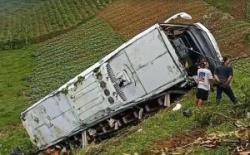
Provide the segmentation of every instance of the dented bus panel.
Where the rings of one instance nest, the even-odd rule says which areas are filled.
[[[194,74],[195,65],[201,57],[206,57],[211,65],[212,69],[220,64],[220,52],[215,40],[210,32],[201,24],[186,25],[178,24],[164,24],[156,24],[133,38],[89,68],[59,88],[30,107],[21,114],[21,119],[23,124],[29,135],[31,140],[39,149],[43,149],[58,143],[82,131],[90,129],[97,124],[114,116],[131,107],[148,100],[161,93],[175,86],[182,87],[186,85],[187,77]]]

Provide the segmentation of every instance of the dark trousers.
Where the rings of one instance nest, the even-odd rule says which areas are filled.
[[[219,103],[222,97],[222,92],[224,92],[230,99],[233,103],[237,103],[237,100],[235,96],[231,87],[231,86],[224,87],[220,86],[217,86],[217,93],[216,97],[217,103]]]

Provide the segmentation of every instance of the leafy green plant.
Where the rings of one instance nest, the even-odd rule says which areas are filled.
[[[96,14],[100,10],[113,1],[107,0],[55,0],[41,0],[36,2],[30,1],[20,1],[14,0],[12,1],[4,1],[5,5],[0,5],[0,10],[4,10],[4,14],[0,14],[1,21],[0,26],[1,31],[0,34],[0,49],[16,49],[24,47],[32,43],[35,43],[43,41],[63,33],[72,29],[76,27],[80,24],[88,20]],[[3,9],[6,7],[4,6],[9,6],[8,9]]]
[[[104,56],[123,43],[123,40],[118,36],[113,33],[111,28],[100,19],[95,18],[84,24],[74,30],[61,36],[40,44],[38,49],[34,51],[34,58],[35,62],[34,67],[31,83],[33,89],[32,94],[32,100],[33,102],[38,100],[42,97],[55,90],[72,78],[78,74],[83,71],[96,62]],[[84,77],[79,77],[78,81],[76,84],[84,79]]]

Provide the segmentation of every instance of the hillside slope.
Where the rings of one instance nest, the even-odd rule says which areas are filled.
[[[54,37],[60,34],[62,34],[75,28],[80,24],[93,17],[98,11],[102,9],[112,1],[110,0],[42,0],[37,1],[31,0],[22,0],[20,1],[16,0],[8,1],[4,0],[0,0],[0,16],[1,20],[0,25],[0,49],[14,49],[23,47],[32,43],[37,43]]]
[[[60,36],[39,44],[37,48],[34,53],[34,69],[32,75],[31,81],[32,91],[32,101],[34,102],[41,98],[45,96],[52,91],[56,89],[69,80],[92,65],[104,56],[109,53],[117,47],[124,42],[119,36],[115,34],[109,26],[103,21],[97,18],[94,18],[83,24],[76,29],[68,33],[66,33]]]
[[[30,48],[28,49],[15,50],[7,51],[0,51],[0,59],[1,57],[0,66],[0,155],[8,154],[11,148],[15,146],[21,146],[27,148],[31,146],[28,138],[23,129],[19,119],[20,113],[24,109],[30,105],[29,99],[30,87],[26,80],[29,75],[32,71],[32,66],[33,60],[32,62],[31,52]]]
[[[3,12],[7,13],[6,22],[0,22],[0,37],[3,41],[0,49],[16,48],[11,45],[16,40],[29,41],[30,37],[42,43],[30,45],[28,41],[27,46],[18,50],[6,50],[0,51],[0,116],[0,154],[4,155],[9,153],[11,149],[18,146],[25,149],[32,148],[30,141],[20,122],[19,116],[20,112],[48,93],[56,89],[62,84],[82,71],[108,53],[136,34],[144,30],[156,22],[160,22],[178,11],[186,11],[194,17],[193,21],[199,21],[206,25],[214,34],[219,43],[223,53],[229,54],[233,56],[242,56],[250,54],[249,42],[250,24],[244,21],[236,20],[231,16],[221,12],[200,0],[183,1],[147,0],[117,0],[113,2],[109,0],[94,1],[84,0],[80,1],[76,0],[71,1],[65,0],[45,0],[41,1],[27,0],[22,0],[20,4],[15,0],[7,2],[10,5],[0,5],[0,18],[5,20]],[[95,7],[99,2],[108,7]],[[86,14],[86,18],[77,18]],[[7,1],[5,0],[0,0],[0,4]],[[17,10],[13,10],[13,6],[17,6]],[[243,84],[248,84],[246,80]],[[82,6],[88,6],[88,9]],[[57,13],[53,13],[56,9]],[[85,3],[92,5],[85,5]]]
[[[200,144],[198,140],[204,139],[210,135],[228,135],[225,139],[229,141],[237,140],[237,137],[233,134],[232,134],[245,127],[236,127],[236,121],[240,121],[249,125],[250,121],[246,117],[246,109],[250,110],[250,92],[249,94],[250,86],[250,72],[246,70],[250,67],[250,59],[248,58],[233,63],[235,71],[235,75],[233,83],[233,87],[239,100],[242,104],[236,106],[231,103],[228,98],[224,97],[221,105],[216,105],[215,98],[215,93],[212,92],[209,98],[209,102],[202,108],[199,108],[194,105],[195,97],[195,89],[191,91],[180,100],[176,102],[182,104],[182,108],[178,111],[173,111],[170,109],[164,109],[151,117],[143,120],[136,126],[131,126],[128,128],[122,130],[118,135],[99,144],[92,144],[85,149],[76,152],[77,155],[155,155],[178,154],[203,155],[222,155],[231,154],[236,147],[237,144],[226,143],[216,144],[215,147],[205,147]],[[187,109],[192,112],[191,116],[186,116],[182,113],[187,110]]]
[[[72,31],[42,43],[33,46],[27,49],[17,50],[13,51],[12,55],[8,53],[9,51],[1,51],[3,58],[0,64],[4,67],[7,66],[6,70],[1,69],[0,74],[3,80],[0,84],[3,84],[4,87],[0,87],[0,92],[4,93],[3,97],[0,94],[0,107],[3,111],[0,112],[1,119],[0,136],[0,153],[6,154],[12,148],[16,146],[26,149],[31,146],[27,136],[21,126],[19,116],[22,111],[31,104],[45,96],[49,93],[58,88],[63,84],[81,72],[124,42],[117,34],[113,33],[112,29],[104,22],[97,18],[93,18]],[[21,72],[19,77],[15,69]],[[12,61],[16,61],[17,64],[13,64]],[[14,129],[8,132],[8,128]],[[7,88],[11,90],[7,92]],[[20,85],[16,85],[17,82]]]
[[[181,0],[177,2],[176,1],[154,0],[137,1],[129,0],[125,1],[117,0],[106,8],[101,11],[98,15],[110,24],[115,31],[120,34],[126,38],[130,38],[153,24],[157,22],[162,22],[168,17],[178,12],[184,11],[190,14],[193,18],[191,22],[201,22],[210,29],[215,36],[221,49],[222,53],[229,54],[233,56],[246,55],[250,55],[250,38],[249,40],[250,32],[250,23],[234,19],[233,17],[218,10],[201,0],[197,0],[189,1]]]

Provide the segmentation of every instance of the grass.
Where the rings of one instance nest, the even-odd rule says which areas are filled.
[[[30,150],[35,147],[32,145],[30,140],[26,132],[23,128],[19,127],[18,129],[12,129],[14,130],[10,132],[6,138],[2,139],[0,139],[0,155],[6,155],[11,153],[13,149],[20,148],[22,150]],[[28,152],[30,151],[25,151]]]
[[[234,11],[235,3],[242,3],[242,1],[245,1],[243,0],[239,1],[233,0],[203,0],[210,4],[221,10],[225,12],[230,13],[234,16],[233,9]],[[245,10],[246,16],[245,14],[246,20],[250,21],[250,2],[249,0],[245,0],[246,1],[246,12]],[[237,9],[239,10],[235,9],[237,11],[241,11],[238,9],[242,9],[240,8]]]
[[[1,20],[0,25],[0,49],[15,49],[29,45],[31,43],[35,43],[47,40],[48,39],[71,30],[78,26],[80,24],[88,20],[96,14],[100,10],[110,3],[111,3],[111,0],[43,0],[45,1],[23,0],[19,1],[15,0],[11,1],[1,0],[0,3],[0,16]]]
[[[26,49],[15,50],[7,51],[0,51],[0,59],[1,57],[0,66],[0,154],[9,154],[5,151],[7,151],[14,146],[20,146],[26,148],[31,145],[26,134],[20,125],[20,121],[19,117],[21,112],[29,105],[29,98],[30,88],[28,84],[29,76],[32,71],[33,62],[31,54],[32,52],[31,48]]]
[[[232,5],[232,1],[234,0],[205,0],[206,2],[212,5],[213,5],[219,9],[225,12],[230,12],[231,11],[233,6]]]
[[[0,64],[0,110],[0,154],[7,154],[15,147],[20,147],[24,149],[32,148],[29,139],[21,125],[19,117],[21,112],[26,108],[39,99],[54,90],[58,88],[73,77],[81,72],[117,47],[124,42],[118,35],[114,34],[111,28],[103,21],[97,18],[93,18],[73,31],[64,34],[55,38],[28,48],[17,50],[0,51],[0,55],[1,59]]]
[[[20,112],[28,105],[28,96],[29,90],[28,81],[27,81],[32,71],[32,63],[33,63],[31,55],[31,49],[22,49],[20,50],[4,51],[0,51],[0,58],[1,56],[0,66],[1,70],[0,71],[0,116],[1,119],[0,124],[0,130],[1,132],[9,128],[5,126],[10,126],[20,122],[19,117]]]
[[[182,110],[177,112],[163,110],[152,117],[142,121],[138,126],[133,127],[128,131],[117,137],[108,140],[99,145],[92,145],[84,151],[81,151],[77,154],[91,154],[114,155],[119,155],[124,153],[131,154],[137,153],[141,154],[152,149],[156,146],[155,142],[160,140],[167,139],[180,134],[189,132],[194,129],[198,129],[201,128],[206,129],[206,133],[211,133],[217,131],[227,132],[235,130],[235,126],[233,126],[232,122],[228,121],[213,114],[214,112],[218,112],[228,116],[236,118],[238,115],[240,113],[245,116],[240,110],[235,108],[228,98],[224,96],[223,99],[222,104],[218,106],[215,103],[215,94],[213,93],[210,97],[209,102],[203,109],[199,109],[194,106],[195,97],[195,93],[196,92],[192,91],[182,99],[183,110],[187,109],[191,109],[193,112],[193,116],[188,118],[182,115]],[[249,95],[250,81],[250,72],[246,70],[250,67],[250,59],[247,59],[236,62],[234,66],[235,68],[235,76],[233,84],[233,87],[237,96],[242,103],[249,104],[250,100],[249,101],[250,93]],[[218,148],[213,150],[207,150],[202,147],[197,147],[193,149],[193,154],[203,154],[207,155],[212,154],[220,154],[222,155],[230,153],[228,146],[222,146]],[[140,128],[143,131],[138,132]],[[243,71],[246,74],[242,74]]]

